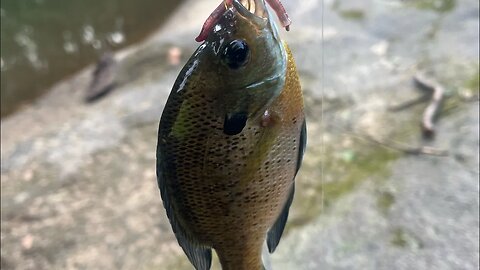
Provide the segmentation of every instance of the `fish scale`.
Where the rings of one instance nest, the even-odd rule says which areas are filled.
[[[177,80],[165,107],[160,123],[157,153],[157,174],[163,201],[179,243],[197,269],[210,269],[210,247],[217,252],[223,269],[238,270],[250,270],[263,269],[261,258],[262,246],[270,232],[274,239],[269,239],[269,249],[274,250],[281,235],[293,194],[294,178],[300,164],[305,138],[304,127],[303,97],[293,57],[286,43],[279,44],[285,49],[286,65],[285,78],[279,93],[262,111],[264,116],[250,116],[239,134],[225,135],[225,103],[231,102],[220,97],[225,93],[235,93],[235,89],[222,88],[215,90],[211,84],[231,85],[225,78],[212,75],[222,67],[214,67],[205,70],[199,69],[196,56],[206,53],[208,42],[200,47],[180,74],[186,74]],[[224,16],[230,20],[233,13]],[[265,53],[265,48],[251,52],[261,51]]]
[[[230,258],[243,258],[238,254],[241,249],[233,246],[239,242],[243,245],[252,239],[260,243],[255,246],[263,244],[266,232],[272,225],[286,200],[286,195],[293,181],[297,157],[300,131],[303,120],[303,100],[297,75],[293,61],[289,61],[287,77],[284,91],[270,107],[269,110],[283,116],[276,138],[267,149],[268,153],[259,166],[252,166],[258,158],[256,146],[264,142],[260,138],[269,132],[269,128],[262,130],[259,122],[251,122],[247,124],[245,132],[234,136],[228,136],[222,133],[222,118],[216,117],[208,107],[214,101],[193,93],[198,89],[191,89],[192,93],[177,97],[190,104],[196,109],[182,125],[185,134],[181,135],[183,141],[159,146],[165,148],[164,152],[168,167],[177,169],[165,171],[168,176],[177,180],[171,187],[171,191],[178,204],[174,207],[182,213],[182,222],[185,228],[190,228],[190,233],[201,243],[219,250],[228,250],[222,256]],[[167,113],[164,117],[166,126],[173,126],[171,122],[176,118]],[[180,101],[171,100],[166,108],[173,107]],[[259,260],[260,254],[256,251],[256,256],[250,255]],[[209,129],[197,129],[198,124]],[[242,181],[248,181],[247,185],[241,185]],[[175,110],[166,110],[174,114]],[[194,106],[200,103],[204,106]],[[199,132],[189,132],[195,129]],[[231,264],[237,264],[234,259]],[[288,57],[292,57],[288,50]],[[247,166],[249,170],[244,171]]]

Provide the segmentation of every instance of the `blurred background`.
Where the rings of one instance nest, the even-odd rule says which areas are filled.
[[[297,178],[297,189],[285,235],[272,258],[274,269],[478,269],[479,255],[479,4],[477,0],[324,0],[324,26],[322,31],[322,0],[282,0],[293,21],[291,32],[280,32],[290,46],[296,59],[305,96],[308,125],[308,144],[303,166]],[[194,40],[206,18],[218,4],[219,0],[186,1],[160,0],[106,0],[102,1],[2,0],[1,8],[1,269],[192,269],[174,237],[162,206],[155,178],[155,153],[158,121],[174,81],[183,65],[198,45]],[[420,125],[425,111],[432,103],[432,96],[440,97],[441,105],[434,120],[434,130],[425,136]],[[436,86],[437,96],[421,82]]]
[[[107,51],[116,50],[140,41],[157,29],[182,1],[165,0],[161,1],[152,0],[130,1],[132,0],[79,1],[69,0],[65,1],[45,0],[4,0],[1,7],[2,32],[1,45],[2,50],[1,67],[1,74],[4,79],[1,83],[1,117],[5,116],[21,106],[29,103],[47,91],[52,84],[70,75],[94,61],[103,53]]]

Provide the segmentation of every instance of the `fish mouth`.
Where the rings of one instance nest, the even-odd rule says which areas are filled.
[[[271,18],[265,3],[265,0],[224,0],[212,13],[207,19],[204,24],[200,33],[195,40],[199,42],[205,41],[209,34],[220,19],[224,15],[225,11],[235,12],[246,19],[254,24],[260,29],[264,29],[269,23]],[[280,0],[268,0],[269,2],[272,1],[276,2]],[[283,12],[283,9],[280,10]]]
[[[264,0],[234,0],[233,5],[240,15],[253,22],[261,28],[266,27],[269,21],[269,16],[267,7]]]

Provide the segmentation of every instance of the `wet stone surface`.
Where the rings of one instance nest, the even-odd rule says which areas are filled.
[[[297,179],[297,190],[286,232],[272,260],[274,269],[478,269],[479,252],[478,149],[479,145],[478,124],[478,1],[404,1],[326,1],[323,48],[320,14],[321,0],[304,0],[300,6],[293,1],[283,1],[294,22],[290,33],[282,33],[295,55],[305,93],[308,121],[308,147],[303,167]],[[146,42],[116,55],[119,62],[117,81],[120,87],[105,98],[88,106],[82,103],[93,67],[58,84],[45,96],[28,108],[2,120],[1,217],[2,269],[192,269],[175,240],[162,207],[155,179],[155,152],[158,120],[171,87],[181,67],[168,65],[168,50],[174,46],[182,50],[181,62],[185,62],[196,46],[193,40],[205,18],[218,3],[210,1],[192,1],[178,10],[169,23]],[[439,118],[435,140],[426,142],[421,138],[419,124],[425,103],[397,112],[389,111],[390,107],[416,98],[423,94],[412,85],[412,75],[421,70],[445,85],[448,97]],[[381,140],[391,140],[411,146],[425,145],[448,151],[448,156],[411,156],[371,141],[371,137]],[[325,62],[322,100],[322,48]]]

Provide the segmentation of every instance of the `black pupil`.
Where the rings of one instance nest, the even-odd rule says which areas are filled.
[[[232,40],[226,47],[223,54],[223,58],[225,62],[229,67],[233,69],[237,69],[242,66],[247,62],[249,53],[249,49],[247,43],[243,40]]]

